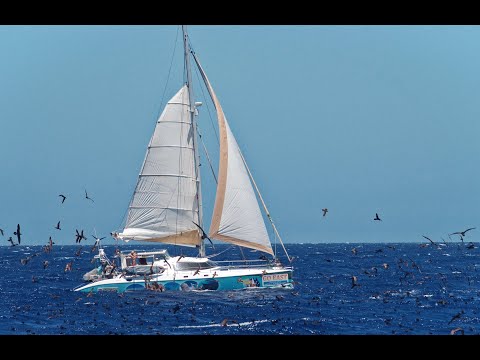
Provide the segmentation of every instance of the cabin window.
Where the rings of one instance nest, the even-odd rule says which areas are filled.
[[[216,264],[211,261],[204,262],[200,263],[196,262],[189,262],[179,261],[181,262],[177,262],[175,266],[177,270],[187,271],[191,270],[192,271],[212,268],[216,266]]]
[[[138,261],[139,265],[147,265],[147,259],[145,258],[139,258]]]

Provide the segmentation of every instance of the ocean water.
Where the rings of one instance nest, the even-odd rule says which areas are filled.
[[[320,335],[325,334],[449,334],[453,329],[460,328],[455,334],[480,335],[479,313],[480,309],[480,250],[460,243],[451,243],[437,248],[431,245],[409,244],[287,244],[288,253],[293,257],[295,289],[252,289],[236,291],[224,291],[156,292],[144,290],[120,294],[109,292],[93,294],[74,292],[73,288],[82,282],[82,275],[92,268],[90,246],[84,246],[77,257],[78,246],[54,246],[50,253],[43,252],[41,247],[0,247],[3,273],[0,279],[0,334],[189,334],[249,334],[253,335],[284,334]],[[230,248],[226,245],[216,245],[216,252],[224,250],[223,258],[238,258],[238,248]],[[262,253],[243,250],[248,258],[258,258]],[[122,246],[122,249],[146,249],[150,246]],[[108,255],[113,254],[114,246],[104,246]],[[65,271],[65,264],[73,262],[72,271]],[[173,256],[179,250],[168,248]],[[356,276],[356,286],[352,285],[352,276]],[[226,327],[221,325],[228,318]],[[48,261],[48,266],[44,268],[44,261]]]

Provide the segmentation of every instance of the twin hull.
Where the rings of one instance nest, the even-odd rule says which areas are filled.
[[[182,291],[197,290],[235,290],[249,288],[267,288],[278,287],[293,288],[292,268],[270,269],[230,269],[212,268],[214,269],[203,270],[198,274],[192,274],[192,271],[177,271],[174,275],[170,274],[162,274],[150,276],[126,276],[120,275],[110,279],[101,280],[84,284],[74,289],[76,291],[88,292],[109,291],[115,291],[119,292],[141,290],[145,289],[146,285],[158,284],[157,290],[164,291],[178,290]]]

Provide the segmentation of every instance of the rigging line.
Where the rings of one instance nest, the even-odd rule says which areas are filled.
[[[200,71],[200,74],[206,87],[212,101],[213,103],[213,96],[210,91],[210,90],[207,85],[208,81],[205,76],[207,76],[201,71],[201,67],[194,51],[191,51],[192,56],[195,61],[195,63],[197,66],[196,71]],[[219,141],[218,135],[216,132],[216,131],[214,126],[215,133],[217,136],[217,141]],[[202,91],[203,93],[203,90],[201,86]],[[208,105],[207,103],[207,107],[208,109]],[[215,102],[214,105],[215,107]]]
[[[198,133],[200,139],[205,153],[211,170],[216,183],[217,185],[218,183],[217,178],[215,172],[210,158],[206,147],[203,141],[202,136],[197,125],[197,129]]]
[[[205,102],[209,116],[210,122],[214,131],[217,140],[217,144],[219,144],[219,137],[215,126],[213,120],[208,104],[207,99],[204,93],[203,86],[199,85],[200,89],[202,93],[203,98]],[[202,80],[201,82],[200,79],[198,72],[199,72],[198,67],[195,67],[195,73],[197,77],[199,84],[202,84]]]
[[[274,244],[274,248],[275,258],[277,258],[277,237],[275,233],[274,236],[274,240],[275,238]]]
[[[175,54],[178,41],[178,37],[180,26],[178,26],[177,29],[172,56],[166,82],[165,85],[159,109],[156,116],[155,127],[156,127],[158,119],[161,113],[162,108],[164,107],[163,105],[166,92],[170,77]],[[132,191],[132,195],[129,202],[129,206],[125,210],[118,228],[122,228],[122,224],[126,224],[128,211],[133,201],[135,195],[135,191],[137,187],[141,177],[138,177],[134,190]],[[145,161],[145,159],[140,172],[140,175],[143,170]],[[147,153],[148,155],[149,148],[147,148]],[[146,160],[146,154],[145,157]]]
[[[237,245],[239,249],[242,256],[242,259],[246,261],[246,260],[243,250],[241,246]]]
[[[211,258],[215,257],[229,250],[235,246],[236,245],[232,245],[230,246],[224,250],[218,253],[214,254],[212,254],[204,257],[211,259],[209,258]]]
[[[157,118],[157,120],[160,115],[160,112],[163,107],[164,100],[168,84],[170,77],[171,71],[173,64],[175,54],[178,41],[178,35],[180,27],[178,25],[175,40],[174,47],[171,60],[166,82],[165,85],[161,100],[160,107]]]

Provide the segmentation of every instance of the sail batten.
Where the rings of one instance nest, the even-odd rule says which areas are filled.
[[[168,174],[143,174],[139,176],[141,177],[158,176],[172,177],[187,178],[188,178],[194,181],[197,180],[193,177],[188,175]]]
[[[197,228],[194,223],[198,223],[198,210],[197,181],[195,171],[193,137],[193,128],[190,120],[189,97],[189,90],[187,86],[183,86],[172,99],[168,102],[158,120],[153,134],[147,149],[144,161],[128,211],[124,230],[119,234],[120,238],[151,242],[159,242],[192,246],[197,246],[202,242]]]
[[[149,149],[162,148],[168,148],[172,147],[175,148],[188,149],[193,150],[193,148],[192,147],[182,146],[166,145],[157,145],[155,146],[149,146]]]
[[[143,206],[132,206],[129,208],[134,209],[165,209],[172,210],[187,211],[191,211],[191,209],[184,209],[177,207],[162,207],[158,206],[158,207],[151,206],[145,207],[147,206],[141,207]]]

